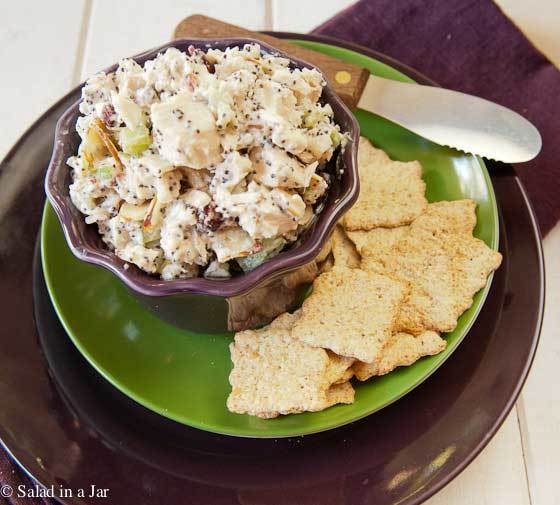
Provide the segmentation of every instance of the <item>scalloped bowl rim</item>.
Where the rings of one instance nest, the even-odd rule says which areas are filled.
[[[200,277],[185,279],[163,280],[142,271],[133,265],[124,269],[125,262],[108,249],[87,245],[80,237],[71,208],[65,195],[56,185],[61,169],[66,167],[65,139],[75,132],[74,118],[79,114],[78,107],[81,99],[69,107],[58,120],[56,127],[53,152],[45,177],[45,191],[62,227],[67,242],[73,254],[82,261],[100,266],[112,272],[130,289],[146,296],[167,296],[185,293],[230,297],[244,294],[263,284],[309,263],[318,255],[337,222],[358,198],[359,190],[359,181],[357,163],[357,147],[359,140],[360,129],[356,118],[327,82],[322,95],[335,111],[335,115],[344,115],[349,125],[350,139],[343,154],[346,163],[342,177],[348,179],[349,187],[339,195],[330,208],[323,208],[309,234],[302,243],[266,261],[252,271],[226,279],[211,279]],[[181,48],[190,45],[209,47],[214,46],[226,47],[254,43],[259,44],[264,51],[287,58],[299,68],[318,68],[300,59],[290,56],[257,39],[235,37],[210,39],[178,39],[130,57],[135,60],[146,60],[171,47]],[[108,73],[116,70],[118,63],[103,70]],[[81,88],[85,83],[81,83],[75,89]]]

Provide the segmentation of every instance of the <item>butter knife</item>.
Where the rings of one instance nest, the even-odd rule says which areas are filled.
[[[261,40],[288,54],[304,60],[319,68],[339,95],[350,108],[359,108],[384,117],[433,142],[487,158],[509,163],[518,163],[531,160],[540,152],[542,145],[541,137],[535,126],[521,115],[503,106],[475,96],[442,88],[392,80],[373,75],[366,69],[325,54],[314,51],[265,34],[254,32],[201,15],[195,15],[184,18],[175,29],[174,38],[214,38],[241,37]]]

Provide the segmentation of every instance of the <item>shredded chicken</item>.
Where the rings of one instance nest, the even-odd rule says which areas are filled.
[[[240,47],[202,50],[192,47],[185,53],[172,47],[142,66],[130,59],[121,61],[116,72],[111,74],[100,73],[88,80],[82,91],[81,114],[75,127],[82,140],[77,154],[67,161],[72,170],[71,199],[88,223],[96,224],[104,241],[120,258],[164,279],[183,278],[194,276],[225,277],[231,274],[231,262],[238,262],[235,270],[252,268],[298,238],[299,233],[312,222],[316,205],[328,190],[330,178],[324,172],[326,163],[346,137],[334,122],[331,106],[320,102],[324,79],[316,70],[291,68],[289,60],[263,52],[256,43]]]

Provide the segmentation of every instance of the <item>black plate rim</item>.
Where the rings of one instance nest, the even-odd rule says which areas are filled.
[[[532,366],[540,339],[545,305],[546,283],[546,276],[541,231],[533,208],[524,186],[519,177],[514,176],[530,215],[536,242],[538,246],[539,266],[539,271],[542,281],[539,299],[539,316],[530,352],[522,373],[519,378],[515,389],[507,404],[483,440],[472,449],[468,456],[443,478],[417,496],[418,500],[412,503],[422,503],[442,489],[466,469],[488,444],[495,435],[506,419],[516,402],[522,390]],[[291,32],[264,32],[270,35],[280,38],[297,39],[329,44],[351,50],[379,60],[392,66],[415,79],[423,80],[438,86],[436,82],[414,69],[387,55],[357,44],[325,35],[303,34]]]
[[[505,420],[513,407],[524,385],[533,362],[540,338],[542,328],[545,303],[545,289],[546,283],[544,259],[541,234],[534,210],[521,181],[517,176],[513,176],[519,188],[532,223],[532,229],[537,247],[538,259],[538,267],[541,281],[538,305],[539,311],[531,346],[525,365],[509,400],[486,435],[456,467],[424,491],[416,495],[411,503],[418,504],[423,502],[438,492],[462,472],[486,446],[494,436]],[[273,32],[269,31],[264,33],[281,38],[297,39],[329,44],[351,50],[382,61],[411,76],[437,85],[434,81],[408,66],[391,57],[360,45],[328,36],[287,32]],[[15,143],[2,160],[1,165],[8,164],[22,144],[41,122],[47,118],[57,107],[80,88],[81,84],[71,89],[66,95],[55,102],[28,127]],[[34,482],[44,485],[32,475],[7,446],[1,438],[0,445],[11,460],[16,463],[19,469]]]

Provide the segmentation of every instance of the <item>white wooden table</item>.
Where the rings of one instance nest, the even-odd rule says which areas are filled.
[[[87,76],[119,59],[168,41],[174,25],[187,14],[202,13],[253,29],[266,29],[307,32],[349,4],[353,0],[245,0],[241,2],[229,0],[161,0],[155,1],[109,0],[19,0],[15,2],[2,1],[0,8],[0,60],[2,64],[0,87],[2,99],[0,121],[0,159],[21,134],[48,106]],[[516,406],[496,436],[478,458],[454,481],[429,501],[430,505],[446,504],[459,505],[545,505],[560,504],[560,390],[556,387],[560,340],[560,312],[555,309],[560,302],[560,225],[545,239],[545,257],[547,261],[547,307],[540,347],[530,377]],[[503,9],[547,56],[560,66],[560,0],[498,0]]]

